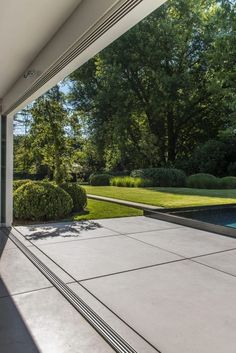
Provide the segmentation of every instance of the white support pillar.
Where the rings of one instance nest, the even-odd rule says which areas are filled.
[[[11,226],[13,218],[13,116],[1,116],[0,127],[0,166],[1,164],[0,173],[0,180],[1,184],[0,193],[0,222],[1,226]]]
[[[12,225],[13,217],[13,120],[14,116],[12,115],[8,115],[6,121],[6,182],[5,189],[6,187],[5,198],[5,224],[6,226],[10,226]]]

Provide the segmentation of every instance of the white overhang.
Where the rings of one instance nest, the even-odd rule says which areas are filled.
[[[104,48],[167,0],[39,0],[2,0],[0,12],[0,41],[1,45],[0,64],[0,98],[2,98],[2,114],[15,113],[68,75]]]

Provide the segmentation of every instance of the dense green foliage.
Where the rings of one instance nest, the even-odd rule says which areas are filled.
[[[107,174],[92,174],[89,179],[89,181],[90,185],[95,186],[105,186],[110,185],[110,183],[111,175]]]
[[[18,188],[14,193],[14,216],[16,219],[25,220],[39,221],[54,220],[62,218],[68,215],[71,211],[73,206],[73,202],[69,194],[59,187],[47,182],[34,182],[32,181]]]
[[[85,189],[76,183],[64,183],[60,185],[62,189],[64,189],[71,197],[73,201],[73,212],[81,211],[84,210],[87,204],[87,198]]]
[[[16,119],[23,121],[25,131],[15,138],[15,173],[32,173],[53,179],[59,184],[72,178],[88,180],[89,175],[102,171],[122,172],[137,169],[168,167],[182,169],[189,175],[197,173],[209,173],[217,176],[236,175],[236,92],[235,88],[236,74],[236,39],[235,0],[170,0],[77,70],[67,78],[66,94],[62,94],[61,84],[48,92],[36,101]]]
[[[153,183],[151,179],[144,178],[138,177],[131,177],[127,176],[125,177],[115,177],[111,178],[110,183],[111,186],[124,187],[148,187],[153,186]]]
[[[152,182],[153,186],[164,186],[169,187],[167,186],[174,187],[182,187],[186,185],[186,176],[184,172],[180,170],[172,168],[148,168],[146,169],[141,169],[132,171],[131,176],[134,177],[146,178],[153,181]]]
[[[27,179],[23,179],[21,180],[15,180],[13,183],[13,192],[17,190],[20,186],[24,185],[32,180]]]
[[[220,179],[210,174],[202,173],[197,173],[199,174],[192,175],[187,178],[187,186],[190,188],[209,189],[220,189],[221,185],[220,183]]]
[[[235,90],[233,82],[235,78],[235,16],[234,12],[235,4],[230,1],[206,0],[169,0],[160,8],[86,64],[71,75],[70,80],[73,84],[69,99],[74,108],[82,115],[88,126],[91,143],[98,152],[98,164],[108,169],[131,169],[165,165],[179,159],[191,157],[194,150],[198,145],[218,136],[219,131],[224,130],[235,116]]]

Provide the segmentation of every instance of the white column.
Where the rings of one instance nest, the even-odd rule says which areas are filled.
[[[5,213],[6,211],[5,220],[5,224],[6,226],[10,226],[12,225],[13,217],[13,119],[13,115],[9,115],[8,117],[7,115],[6,126],[6,182],[5,189],[6,187],[5,198]]]
[[[2,208],[2,186],[1,188],[2,182],[2,174],[1,170],[2,164],[2,117],[0,113],[0,226],[2,222],[1,220]]]

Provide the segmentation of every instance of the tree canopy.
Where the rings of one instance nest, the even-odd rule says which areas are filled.
[[[70,106],[69,110],[59,101],[47,94],[35,102],[31,110],[32,122],[30,133],[33,139],[32,148],[36,145],[40,152],[41,164],[47,164],[58,175],[65,169],[65,163],[72,159],[83,168],[92,172],[97,169],[120,170],[175,164],[177,160],[190,159],[197,147],[208,140],[219,139],[224,131],[233,131],[236,126],[236,30],[235,1],[225,0],[170,0],[124,35],[73,73],[67,78],[68,94],[64,98]],[[74,136],[79,137],[80,143],[71,143],[65,131],[68,126],[75,132]],[[69,150],[68,144],[73,147],[73,158]],[[71,120],[71,110],[75,118]],[[66,176],[54,176],[60,179]]]

